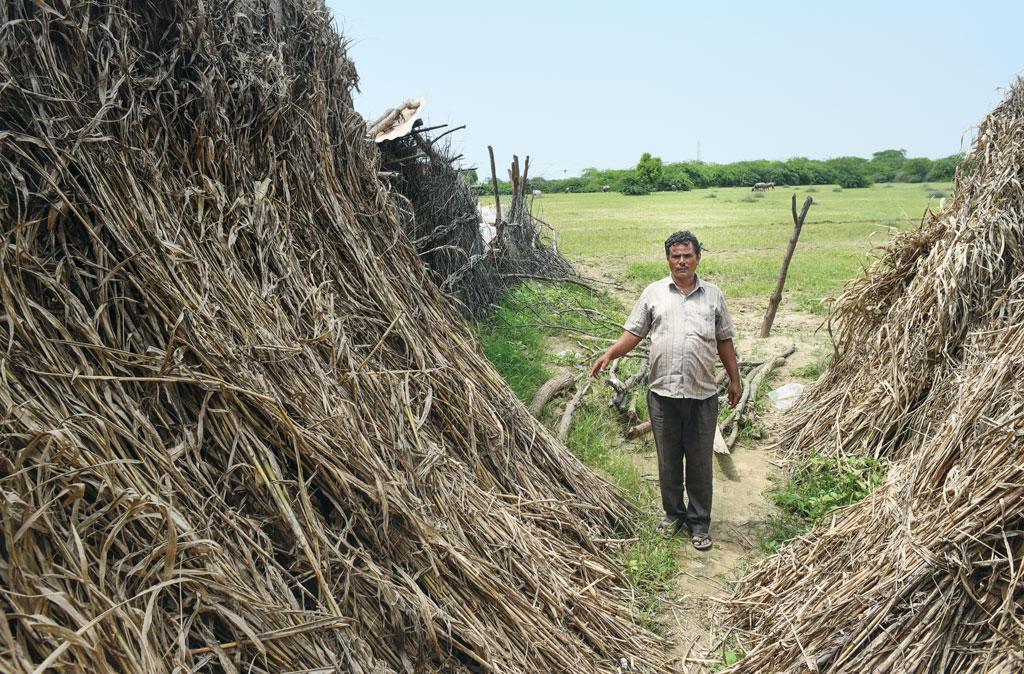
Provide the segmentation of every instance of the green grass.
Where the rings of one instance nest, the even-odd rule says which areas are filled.
[[[761,544],[765,552],[774,553],[788,540],[804,534],[836,508],[852,504],[864,498],[884,481],[887,469],[885,462],[870,457],[858,456],[833,457],[815,454],[796,465],[786,478],[778,479],[776,483],[767,493],[769,500],[778,507],[780,514],[772,520],[772,531]]]
[[[478,327],[478,335],[486,357],[496,368],[521,401],[529,403],[538,389],[551,375],[543,363],[543,350],[540,330],[532,325],[529,318],[508,305],[499,307],[486,323]]]
[[[821,376],[831,359],[831,354],[829,353],[799,368],[793,369],[791,373],[794,376],[816,380]]]
[[[669,233],[684,228],[695,232],[707,249],[701,264],[701,273],[723,288],[729,298],[765,298],[773,288],[792,227],[790,199],[794,191],[800,201],[812,191],[816,203],[810,208],[788,276],[783,307],[821,313],[827,308],[823,299],[834,295],[871,260],[870,251],[887,240],[891,228],[906,229],[917,223],[927,206],[937,207],[939,192],[948,193],[950,185],[890,184],[832,192],[832,186],[781,188],[754,196],[748,188],[719,188],[681,192],[662,192],[634,198],[615,193],[575,194],[547,194],[533,202],[534,213],[555,227],[560,250],[585,270],[611,271],[613,276],[625,275],[639,286],[666,275],[663,242]]]
[[[543,341],[545,337],[563,333],[567,329],[576,329],[594,336],[610,338],[618,336],[619,332],[604,323],[595,323],[585,311],[599,312],[619,320],[623,317],[621,305],[604,293],[593,293],[576,285],[526,282],[512,287],[506,294],[500,304],[476,330],[487,358],[498,370],[520,400],[529,403],[538,389],[552,374],[548,366],[573,364],[575,359],[546,353]]]

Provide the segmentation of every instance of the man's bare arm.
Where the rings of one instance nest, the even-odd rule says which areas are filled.
[[[735,407],[740,400],[741,394],[740,374],[733,339],[717,340],[717,351],[725,369],[730,379],[730,383],[728,389],[728,399],[730,406]]]
[[[606,368],[611,361],[627,354],[641,342],[642,338],[628,331],[624,331],[617,341],[611,345],[605,353],[596,360],[591,369],[590,373],[591,377],[596,377],[602,370]]]

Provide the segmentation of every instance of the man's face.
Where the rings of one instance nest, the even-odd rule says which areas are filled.
[[[696,253],[692,244],[687,243],[685,244],[676,244],[671,247],[668,256],[668,263],[673,280],[678,283],[682,282],[688,285],[693,280],[695,272],[700,262],[700,256]]]

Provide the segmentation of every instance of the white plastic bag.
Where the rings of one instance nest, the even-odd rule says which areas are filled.
[[[788,383],[768,393],[768,398],[778,410],[787,410],[793,406],[804,390],[804,385],[799,383]]]

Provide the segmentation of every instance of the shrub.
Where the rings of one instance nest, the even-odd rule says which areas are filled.
[[[840,188],[863,188],[871,186],[871,182],[865,174],[852,171],[836,173],[836,182]]]
[[[646,151],[641,157],[635,169],[635,176],[647,189],[647,193],[657,188],[662,179],[664,172],[664,166],[662,160],[658,157],[654,157]]]
[[[621,192],[625,195],[645,195],[650,194],[651,190],[650,186],[645,182],[634,175],[626,178],[623,182]]]

